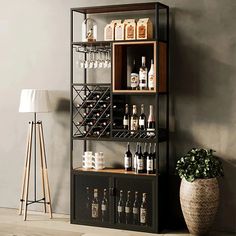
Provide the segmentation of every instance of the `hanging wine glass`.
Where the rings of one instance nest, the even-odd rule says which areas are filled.
[[[103,68],[103,57],[102,59],[103,55],[102,57],[102,51],[99,51],[99,62],[98,66],[99,68]]]

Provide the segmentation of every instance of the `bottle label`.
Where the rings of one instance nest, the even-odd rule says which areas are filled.
[[[142,89],[142,87],[147,87],[147,71],[145,70],[141,70],[140,68],[139,79],[139,85]]]
[[[133,210],[133,214],[138,214],[138,208],[134,207]]]
[[[92,204],[92,218],[98,218],[98,204]]]
[[[147,221],[147,213],[146,209],[142,208],[140,210],[140,223],[145,224]]]
[[[155,128],[147,128],[147,135],[150,136],[155,136]]]
[[[139,119],[139,126],[144,126],[145,124],[145,123],[144,119]]]
[[[130,207],[125,207],[125,213],[130,213]]]
[[[118,212],[121,213],[123,212],[123,207],[122,206],[118,206]]]
[[[131,88],[137,88],[139,84],[139,75],[136,73],[131,73],[130,84],[131,82]]]
[[[128,122],[129,123],[127,119],[123,119],[123,124],[124,126],[128,126]]]
[[[144,166],[143,159],[138,159],[137,162],[137,169],[139,170],[143,170],[144,168]]]
[[[131,167],[131,158],[126,155],[125,156],[125,163],[124,164],[125,168],[127,168]]]
[[[149,89],[154,89],[154,76],[152,75],[150,75],[148,79],[148,83]]]
[[[108,210],[107,209],[106,205],[104,204],[101,205],[101,210],[104,211]]]
[[[153,171],[154,165],[153,164],[153,160],[152,159],[148,159],[147,162],[147,170],[149,171]]]
[[[136,119],[131,119],[131,130],[138,130],[138,120]]]

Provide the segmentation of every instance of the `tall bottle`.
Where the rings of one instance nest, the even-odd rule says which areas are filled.
[[[86,208],[86,216],[89,217],[90,217],[91,208],[90,195],[90,188],[88,187],[86,187],[86,206],[85,204]]]
[[[150,109],[149,114],[147,125],[147,135],[150,136],[155,136],[155,120],[154,116],[153,105],[150,105]]]
[[[133,157],[133,163],[132,161],[133,167],[133,169],[132,167],[133,171],[137,172],[137,162],[139,150],[139,143],[137,143],[136,146],[136,151]]]
[[[123,223],[124,215],[124,207],[123,194],[123,190],[120,190],[120,197],[118,202],[117,211],[117,222],[119,223]]]
[[[131,212],[132,208],[131,204],[131,200],[130,197],[131,199],[130,193],[132,192],[128,191],[127,194],[127,198],[125,206],[125,223],[127,224],[131,224]]]
[[[137,173],[143,173],[144,171],[144,162],[143,157],[141,143],[139,146],[139,150],[137,162]]]
[[[141,113],[139,117],[139,129],[141,130],[145,130],[146,128],[146,116],[144,110],[144,104],[141,104]]]
[[[136,190],[135,195],[135,199],[133,205],[133,224],[138,225],[139,223],[139,210],[138,197],[138,193]]]
[[[146,60],[144,56],[142,56],[142,65],[139,70],[139,86],[140,90],[146,89],[147,87],[147,73]]]
[[[99,210],[98,195],[98,189],[94,189],[94,196],[92,200],[92,204],[91,208],[92,212],[91,212],[92,214],[91,215],[93,219],[98,219],[99,215]]]
[[[152,152],[153,161],[153,165],[154,173],[158,172],[157,171],[157,160],[158,156],[156,154],[156,142],[154,145],[153,154]]]
[[[149,90],[154,90],[155,85],[154,84],[154,79],[155,75],[154,74],[154,64],[152,59],[151,61],[151,65],[148,75],[148,86]]]
[[[143,167],[144,165],[143,169],[143,173],[146,173],[147,171],[146,166],[148,153],[147,148],[147,143],[144,144],[143,160]]]
[[[102,218],[102,222],[108,221],[108,202],[107,195],[107,191],[108,190],[104,189],[103,197],[101,205]]]
[[[130,143],[128,142],[127,146],[127,150],[124,156],[124,165],[125,171],[132,171],[132,153],[130,151]]]
[[[129,110],[128,104],[126,104],[125,107],[125,114],[123,120],[123,128],[127,130],[129,130],[130,121]]]
[[[147,174],[153,174],[154,172],[154,160],[153,153],[151,151],[151,144],[150,142],[149,148],[149,152],[148,152],[146,164]]]
[[[131,125],[130,130],[131,128],[131,134],[133,134],[135,130],[136,132],[138,129],[138,121],[137,110],[137,106],[135,105],[133,105],[133,110],[131,118],[131,122],[130,127]]]
[[[133,90],[137,90],[139,86],[139,72],[135,62],[135,59],[133,62],[133,67],[131,72],[130,79],[131,89]]]
[[[148,215],[147,210],[147,203],[146,199],[147,195],[146,193],[143,193],[141,206],[140,207],[140,224],[144,226],[147,225],[147,219]]]

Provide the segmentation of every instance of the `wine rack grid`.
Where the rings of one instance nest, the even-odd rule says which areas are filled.
[[[89,117],[94,113],[92,112],[94,112],[99,109],[100,102],[104,99],[106,99],[106,95],[110,94],[110,84],[77,84],[72,86],[75,93],[73,100],[74,115],[73,116],[73,123],[76,130],[74,133],[74,137],[84,137],[86,138],[92,136],[92,131],[97,128],[102,128],[98,125],[99,123],[100,122],[105,120],[107,122],[105,126],[103,128],[101,132],[97,137],[98,139],[103,136],[107,130],[110,130],[111,121],[110,118],[106,118],[104,117],[105,113],[110,115],[110,99],[106,101],[107,105],[98,117],[94,118]],[[84,115],[80,112],[86,111],[84,110],[88,109],[85,105],[92,101],[94,103],[93,105],[89,110],[88,114]],[[99,98],[95,100],[91,99],[96,92],[100,92],[100,94]],[[78,116],[82,119],[81,123],[77,124],[75,120]],[[87,126],[89,120],[94,120],[95,122],[87,128],[88,124]],[[77,105],[79,105],[78,107],[75,103],[78,98],[82,102]],[[86,131],[85,135],[84,131]]]

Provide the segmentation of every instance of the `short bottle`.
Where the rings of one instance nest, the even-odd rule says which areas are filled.
[[[141,206],[140,207],[140,224],[144,226],[148,225],[147,224],[148,213],[147,210],[147,202],[146,197],[147,199],[147,194],[145,193],[143,193]]]
[[[155,78],[154,71],[154,64],[152,59],[151,61],[151,65],[148,75],[148,86],[149,90],[154,90],[155,85],[154,82],[154,76]]]
[[[123,190],[120,190],[120,197],[118,202],[117,211],[117,222],[119,223],[123,223],[124,215],[124,205],[123,194]]]
[[[128,142],[127,146],[127,150],[124,156],[124,165],[125,171],[132,171],[132,153],[130,151],[130,143]]]
[[[131,125],[130,123],[131,128],[130,126],[131,134],[132,134],[136,131],[138,130],[138,121],[137,110],[137,106],[135,105],[133,105],[133,110],[131,118]]]
[[[125,113],[123,119],[123,128],[127,130],[129,130],[130,121],[129,110],[128,104],[126,104],[125,107]]]
[[[135,196],[134,200],[135,198],[133,205],[133,224],[138,225],[139,223],[139,208],[138,197],[138,193],[136,190],[135,195]]]
[[[131,198],[130,200],[131,196],[130,197],[131,192],[129,190],[127,193],[127,198],[125,206],[125,223],[127,224],[131,224],[131,213],[132,209],[131,202]]]
[[[94,189],[94,196],[92,201],[91,208],[92,212],[91,213],[91,217],[94,219],[98,219],[99,217],[99,209],[98,194],[98,189]]]
[[[133,66],[130,76],[130,81],[131,89],[133,90],[137,90],[139,86],[139,72],[135,62],[135,59],[133,62]]]
[[[139,70],[139,86],[140,90],[148,89],[147,88],[147,73],[146,60],[144,56],[142,56],[142,65]]]
[[[141,113],[139,117],[139,130],[140,130],[144,131],[146,128],[146,116],[144,110],[144,104],[141,104]]]

